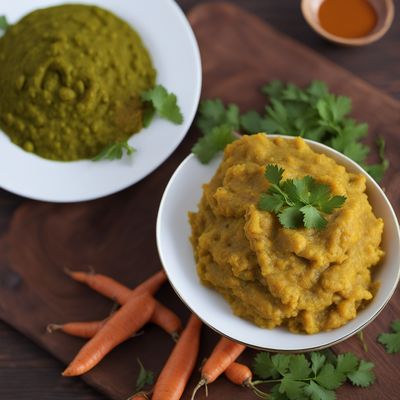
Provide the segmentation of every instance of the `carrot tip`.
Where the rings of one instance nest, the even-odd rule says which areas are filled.
[[[51,323],[46,326],[46,331],[49,333],[53,333],[55,331],[60,330],[62,329],[62,325]]]

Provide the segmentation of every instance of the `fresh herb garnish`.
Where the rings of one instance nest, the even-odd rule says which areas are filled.
[[[137,359],[140,368],[138,377],[136,383],[136,390],[137,392],[141,391],[144,387],[144,386],[153,384],[154,379],[154,375],[152,371],[150,370],[146,370],[143,365],[139,358]]]
[[[331,214],[334,209],[342,206],[346,200],[346,196],[331,196],[330,186],[316,182],[310,175],[300,179],[288,179],[282,181],[284,169],[276,165],[268,164],[265,170],[265,175],[269,182],[270,186],[267,193],[261,193],[259,201],[258,208],[263,211],[267,211],[275,213],[283,227],[293,229],[301,227],[322,229],[327,225],[327,220],[323,217],[322,213]]]
[[[396,353],[400,352],[400,320],[395,320],[397,321],[393,321],[391,325],[392,333],[383,333],[378,336],[378,342],[384,345],[387,353]]]
[[[156,85],[155,87],[141,94],[142,101],[144,102],[144,113],[143,124],[146,128],[150,124],[156,112],[161,117],[170,121],[176,124],[181,124],[183,121],[183,116],[179,107],[177,104],[177,98],[175,94],[169,93],[163,85]]]
[[[0,16],[0,30],[4,32],[8,29],[10,25],[9,24],[7,20],[6,16]]]
[[[265,112],[261,114],[253,110],[240,115],[238,107],[230,103],[226,108],[220,99],[203,101],[199,108],[197,120],[197,124],[203,134],[203,138],[210,134],[214,128],[222,126],[229,126],[232,132],[238,132],[251,134],[262,132],[295,136],[300,136],[323,143],[343,153],[361,165],[375,180],[380,181],[385,171],[388,167],[388,162],[384,154],[384,142],[382,138],[377,142],[380,158],[380,163],[371,165],[364,163],[371,148],[359,141],[368,134],[368,125],[364,123],[359,123],[347,115],[351,112],[351,99],[345,96],[337,96],[329,92],[327,85],[320,81],[313,81],[305,90],[293,84],[286,84],[281,81],[273,81],[262,88],[262,92],[267,96],[269,103],[265,108]],[[203,159],[212,159],[216,152],[212,149],[207,153],[207,147],[203,152]]]
[[[239,109],[235,104],[229,104],[226,108],[220,99],[213,100],[205,100],[200,103],[196,123],[203,135],[192,148],[192,151],[202,163],[206,164],[219,152],[223,150],[225,146],[232,142],[236,139],[234,133],[239,130],[240,126],[239,117]]]
[[[193,146],[192,151],[198,158],[204,164],[209,162],[213,158],[215,154],[224,149],[226,145],[232,142],[237,139],[232,132],[231,128],[227,125],[222,125],[212,128],[209,134],[205,135],[199,139],[197,143]]]
[[[129,145],[127,141],[121,141],[123,142],[118,142],[111,144],[106,147],[96,156],[91,161],[110,160],[121,159],[123,156],[125,150],[128,156],[129,155],[133,154],[136,150],[132,147]]]
[[[262,380],[253,381],[253,385],[272,384],[270,394],[265,397],[274,400],[281,400],[288,399],[335,400],[335,390],[341,386],[348,380],[355,386],[366,387],[374,382],[375,376],[372,370],[374,366],[372,363],[361,360],[351,353],[346,353],[327,358],[322,352],[312,352],[308,358],[304,355],[295,355],[277,354],[272,356],[268,353],[258,353],[255,358],[252,371]]]

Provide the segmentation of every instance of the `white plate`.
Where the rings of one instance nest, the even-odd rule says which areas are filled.
[[[381,189],[370,176],[365,173],[357,164],[338,152],[321,144],[307,140],[312,149],[320,153],[325,153],[352,172],[363,173],[367,178],[367,192],[375,214],[383,218],[385,225],[382,244],[386,255],[375,276],[382,283],[372,302],[363,310],[358,313],[357,317],[345,325],[337,329],[312,335],[291,333],[286,328],[263,329],[233,314],[228,303],[217,292],[202,285],[198,278],[192,248],[189,241],[190,229],[187,213],[196,210],[202,194],[202,184],[208,182],[214,174],[221,160],[221,156],[208,165],[203,165],[192,155],[188,156],[175,172],[166,188],[160,205],[157,222],[157,244],[163,266],[175,291],[191,310],[195,313],[208,325],[222,335],[256,348],[278,351],[306,351],[330,346],[351,336],[374,319],[389,300],[395,290],[399,277],[400,255],[400,236],[398,222],[390,203]]]
[[[127,157],[122,160],[94,162],[88,160],[72,162],[58,162],[50,161],[24,151],[12,143],[6,135],[0,131],[0,187],[20,195],[35,199],[56,202],[71,202],[94,199],[119,191],[137,182],[149,174],[168,158],[185,136],[195,115],[201,91],[201,63],[198,47],[192,30],[184,14],[173,0],[83,0],[72,3],[93,4],[107,9],[131,24],[140,35],[151,56],[158,73],[157,82],[164,85],[168,90],[175,93],[184,117],[183,125],[176,125],[164,120],[156,119],[150,127],[133,136],[128,143],[138,150],[131,158]],[[10,23],[14,23],[22,17],[35,9],[67,3],[62,0],[20,0],[14,1],[2,2],[1,14],[6,15]]]

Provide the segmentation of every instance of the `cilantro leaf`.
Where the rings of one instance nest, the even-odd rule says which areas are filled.
[[[141,391],[144,387],[144,386],[153,384],[154,379],[154,375],[152,371],[150,370],[146,370],[143,365],[139,358],[137,359],[140,368],[138,377],[136,383],[136,390],[137,392]]]
[[[256,375],[262,379],[266,379],[271,377],[276,379],[279,375],[275,368],[276,368],[272,361],[269,353],[263,352],[259,352],[255,357],[253,364],[253,370]]]
[[[314,206],[310,205],[307,205],[300,208],[300,210],[304,217],[303,218],[304,227],[310,229],[314,228],[318,229],[322,229],[326,227],[327,223],[327,221]]]
[[[324,364],[326,360],[326,357],[322,354],[318,352],[312,352],[311,355],[311,362],[312,366],[311,367],[314,374],[315,376],[319,372],[321,368]]]
[[[271,212],[278,213],[279,211],[285,203],[285,199],[279,194],[275,193],[270,195],[270,194],[261,193],[258,205],[258,208],[263,211],[267,211]]]
[[[202,163],[208,163],[216,154],[224,149],[226,145],[232,142],[237,139],[233,134],[231,129],[228,125],[223,125],[218,127],[214,127],[211,132],[205,135],[193,146],[192,151],[198,158]]]
[[[201,101],[198,112],[197,122],[196,120],[197,125],[204,135],[209,134],[215,127],[219,127],[223,125],[230,127],[232,131],[239,130],[239,110],[237,106],[233,104],[228,105],[226,108],[220,99],[216,99],[214,100],[205,100]]]
[[[333,365],[327,362],[321,369],[315,379],[318,384],[329,390],[336,389],[342,385],[346,378],[345,374],[337,369],[335,369]]]
[[[253,368],[254,373],[263,380],[251,381],[255,394],[262,398],[268,398],[274,400],[336,400],[335,390],[344,384],[347,377],[356,386],[366,387],[374,382],[375,376],[372,371],[374,364],[359,359],[352,353],[341,354],[337,358],[330,350],[317,352],[313,352],[308,356],[303,354],[299,355],[276,354],[271,357],[269,353],[258,353],[255,358]],[[269,394],[260,391],[256,386],[269,383],[273,385]],[[400,320],[396,327],[400,332]]]
[[[284,170],[284,169],[276,165],[268,164],[265,170],[265,175],[268,180],[272,184],[278,185],[281,181]]]
[[[336,398],[335,392],[334,392],[323,387],[313,381],[311,381],[308,385],[304,387],[304,392],[313,400],[335,400]]]
[[[7,20],[6,16],[2,15],[4,16],[0,16],[0,30],[5,32],[10,26]]]
[[[368,134],[368,125],[364,123],[359,123],[349,116],[352,106],[350,97],[339,96],[330,92],[325,82],[313,80],[307,88],[301,88],[291,83],[286,83],[278,80],[274,80],[262,87],[262,91],[267,97],[269,101],[263,114],[252,110],[240,115],[238,107],[230,103],[226,108],[220,99],[201,101],[198,113],[197,124],[204,135],[208,134],[213,128],[228,124],[232,130],[251,134],[261,132],[289,135],[296,135],[323,143],[345,154],[361,165],[375,180],[380,181],[389,165],[384,154],[384,143],[382,139],[377,143],[380,154],[380,163],[370,165],[365,162],[370,149],[367,145],[361,143],[360,140]]]
[[[361,360],[357,369],[351,372],[347,373],[347,376],[352,383],[357,386],[363,387],[367,387],[372,384],[375,380],[375,376],[372,370],[374,367],[374,363],[368,362]]]
[[[309,376],[311,372],[310,363],[306,358],[304,354],[300,354],[298,355],[292,355],[290,359],[289,368],[291,372],[290,373],[291,377],[294,379],[299,380],[307,378]]]
[[[385,143],[384,139],[381,137],[377,139],[377,141],[378,151],[380,159],[380,163],[369,165],[363,165],[364,169],[378,182],[382,180],[385,172],[389,167],[389,161],[385,156]]]
[[[287,395],[288,399],[292,400],[307,399],[304,395],[304,390],[303,390],[306,384],[306,383],[301,381],[293,380],[290,376],[286,375],[287,376],[284,376],[280,384],[279,391],[280,393],[285,394]]]
[[[176,124],[181,124],[183,121],[183,116],[177,103],[177,99],[176,95],[172,93],[168,93],[165,87],[161,85],[156,85],[155,87],[149,90],[142,93],[141,97],[145,104],[145,107],[152,107],[161,117],[166,119]],[[148,118],[146,123],[149,123]]]
[[[318,183],[315,179],[310,176],[306,176],[300,179],[289,179],[282,181],[284,170],[277,165],[270,164],[266,166],[265,175],[269,182],[270,186],[267,192],[260,194],[258,208],[262,211],[272,212],[276,214],[282,226],[286,228],[293,229],[303,227],[310,229],[322,229],[327,226],[327,221],[321,213],[331,214],[335,208],[340,208],[344,203],[347,197],[341,196],[331,196],[330,190],[327,185]]]
[[[303,215],[299,208],[296,206],[291,206],[293,207],[288,207],[284,209],[278,214],[278,218],[282,226],[286,228],[293,229],[300,228],[303,224]]]
[[[358,364],[358,360],[356,356],[352,353],[346,353],[338,355],[337,360],[336,369],[341,372],[341,373],[346,374],[356,369]]]
[[[96,156],[91,161],[110,160],[120,159],[123,157],[124,151],[125,150],[127,154],[128,155],[129,155],[133,154],[136,150],[132,147],[129,145],[127,141],[121,141],[123,142],[118,142],[111,144],[107,146]]]
[[[397,320],[392,322],[391,327],[393,331],[393,333],[383,333],[378,336],[378,342],[384,345],[387,353],[396,353],[400,352],[400,320]]]

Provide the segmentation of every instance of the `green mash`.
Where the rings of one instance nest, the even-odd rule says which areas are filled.
[[[98,154],[103,148],[112,143],[125,140],[142,128],[143,107],[140,98],[140,93],[154,86],[156,75],[151,59],[138,34],[126,23],[106,10],[94,6],[76,5],[64,5],[35,11],[28,15],[15,25],[11,26],[0,40],[0,128],[18,145],[45,158],[64,161],[91,158]]]

